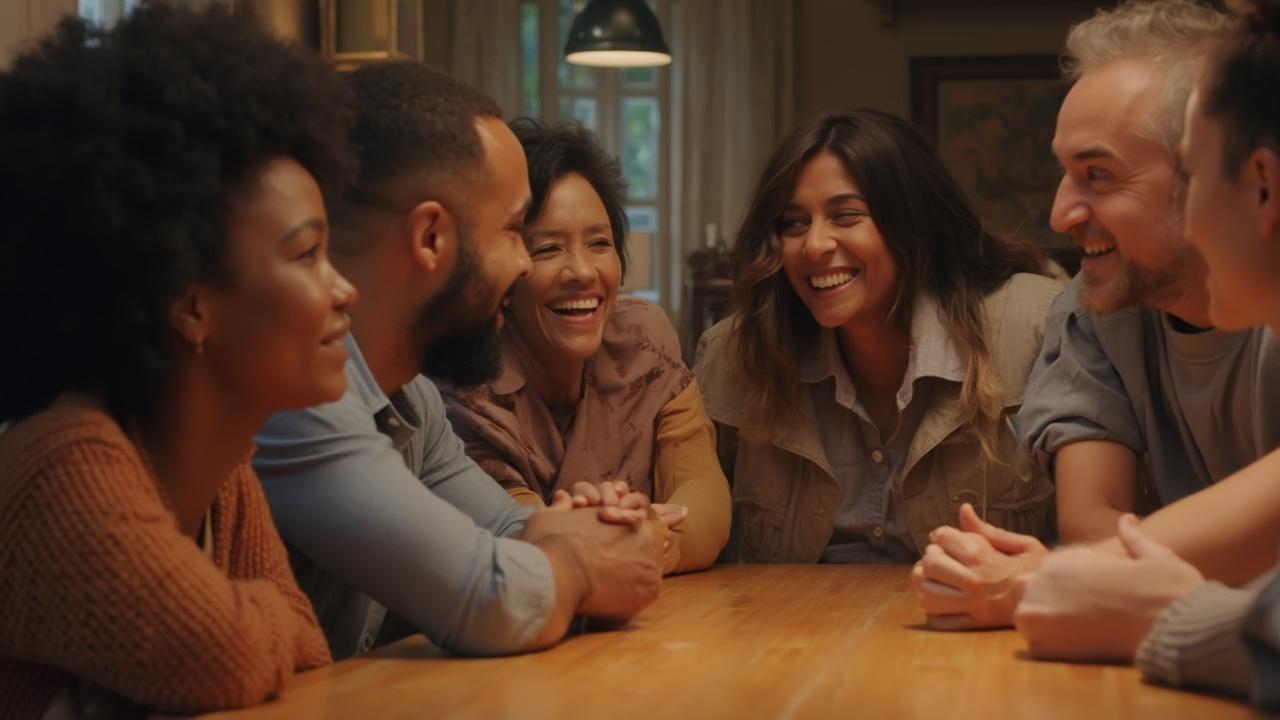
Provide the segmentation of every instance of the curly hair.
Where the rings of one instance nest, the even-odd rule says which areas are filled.
[[[526,153],[532,200],[526,219],[530,223],[540,215],[551,187],[556,180],[570,173],[580,174],[590,184],[602,201],[609,219],[624,278],[627,265],[626,242],[630,227],[625,208],[627,185],[619,160],[603,148],[596,133],[578,123],[570,123],[551,128],[532,118],[517,118],[509,124]]]
[[[858,185],[900,275],[888,321],[907,332],[916,299],[927,292],[936,299],[943,325],[968,362],[960,396],[963,424],[972,429],[987,458],[994,460],[1003,397],[992,367],[983,299],[1016,273],[1048,274],[1044,258],[1030,243],[999,237],[988,231],[927,140],[908,122],[883,112],[863,108],[849,113],[819,117],[795,129],[776,149],[765,168],[732,251],[736,279],[732,298],[736,317],[736,363],[758,383],[749,393],[750,419],[742,429],[750,437],[768,436],[776,424],[796,419],[800,400],[799,366],[817,339],[820,327],[783,273],[778,225],[805,165],[822,151],[833,154]]]
[[[0,353],[0,421],[20,419],[45,407],[61,392],[76,391],[96,396],[119,421],[146,421],[174,370],[176,339],[169,317],[171,304],[194,282],[235,283],[228,259],[227,224],[232,205],[265,162],[287,155],[304,166],[327,192],[339,192],[355,172],[346,137],[352,122],[348,90],[319,58],[271,37],[249,14],[235,14],[218,3],[198,12],[156,2],[144,4],[107,32],[72,18],[0,76],[0,303],[6,309]]]

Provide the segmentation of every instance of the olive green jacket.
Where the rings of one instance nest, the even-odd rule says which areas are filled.
[[[700,340],[695,368],[710,417],[717,425],[719,458],[732,487],[733,515],[731,537],[721,559],[744,562],[816,562],[831,539],[841,489],[832,471],[817,428],[819,421],[809,393],[801,393],[797,421],[778,426],[768,444],[738,437],[738,429],[751,411],[744,392],[750,383],[736,360],[735,319],[731,317],[710,328]],[[899,497],[908,531],[920,551],[928,545],[928,532],[942,524],[956,525],[960,505],[970,501],[988,521],[1011,530],[1042,537],[1049,531],[1053,486],[1040,469],[1021,452],[1006,423],[1001,429],[997,447],[1002,463],[986,469],[978,442],[961,431],[959,384],[949,383],[934,394],[909,448]],[[1047,311],[1064,284],[1058,279],[1018,273],[984,300],[994,369],[1003,386],[1006,415],[1020,406],[1029,372],[1038,355]]]

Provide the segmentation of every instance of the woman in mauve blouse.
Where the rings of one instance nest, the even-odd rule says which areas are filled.
[[[521,119],[511,123],[526,152],[533,200],[523,233],[532,262],[531,273],[516,283],[506,308],[499,377],[491,383],[472,388],[442,387],[451,420],[473,458],[520,503],[546,504],[558,490],[609,493],[615,481],[651,496],[656,511],[669,525],[664,569],[669,573],[701,569],[711,564],[728,539],[730,508],[727,482],[715,456],[714,432],[692,372],[683,364],[676,332],[662,309],[639,298],[618,296],[626,266],[625,186],[618,161],[602,149],[593,133],[577,124],[551,128]]]

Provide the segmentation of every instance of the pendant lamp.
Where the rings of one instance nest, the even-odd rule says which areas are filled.
[[[644,0],[591,0],[575,18],[572,24],[565,47],[565,57],[568,62],[581,65],[609,67],[642,67],[668,65],[671,61],[671,53],[664,39],[657,17]]]

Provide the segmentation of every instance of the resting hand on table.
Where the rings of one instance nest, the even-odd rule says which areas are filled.
[[[939,629],[968,629],[1009,626],[1017,600],[1015,593],[1019,576],[1034,569],[1049,552],[1037,539],[998,528],[980,519],[970,504],[966,503],[960,509],[960,528],[939,527],[930,534],[931,543],[913,569],[912,582],[930,625]]]
[[[1021,600],[1014,617],[1016,627],[1027,641],[1030,654],[1036,658],[1074,660],[1101,660],[1130,662],[1160,612],[1181,596],[1205,581],[1199,571],[1162,545],[1143,534],[1132,514],[1125,514],[1118,523],[1118,537],[1130,557],[1122,557],[1078,547],[1059,551],[1046,558],[1038,571],[1024,579]]]

